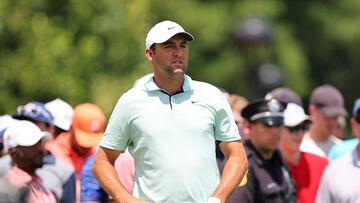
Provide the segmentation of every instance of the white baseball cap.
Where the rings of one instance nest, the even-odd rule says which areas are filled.
[[[51,101],[45,104],[45,107],[52,115],[54,117],[53,124],[63,130],[67,131],[70,129],[70,125],[71,125],[74,112],[74,110],[69,104],[62,100],[58,98],[56,99]]]
[[[192,41],[194,38],[191,34],[187,32],[178,24],[174,22],[166,20],[158,23],[151,28],[147,35],[146,40],[146,48],[150,48],[154,43],[162,43],[166,41],[172,37],[177,34],[183,34],[188,41]]]
[[[294,103],[288,103],[286,108],[284,112],[284,126],[291,127],[297,126],[298,125],[305,121],[311,121],[310,117],[307,115],[305,113],[302,107]]]
[[[13,118],[12,116],[8,115],[2,115],[4,116],[0,116],[0,143],[2,142],[4,134],[7,128],[14,123],[20,121],[18,120]],[[1,151],[1,146],[0,149]]]
[[[0,132],[3,131],[4,131],[13,123],[17,122],[18,120],[13,118],[12,116],[8,115],[3,115],[1,116],[0,117]]]
[[[29,121],[23,120],[16,122],[9,126],[4,133],[4,149],[9,149],[14,148],[18,146],[32,146],[39,142],[42,138],[44,138],[51,139],[51,135],[47,132],[41,131],[39,127],[38,127],[33,123]]]

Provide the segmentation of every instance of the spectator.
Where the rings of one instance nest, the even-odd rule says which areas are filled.
[[[36,172],[44,181],[44,186],[55,194],[60,203],[71,203],[75,202],[75,175],[74,170],[71,165],[63,161],[56,158],[48,151],[44,159],[44,163],[43,167],[39,168]],[[36,101],[37,102],[30,102],[23,106],[19,106],[17,109],[17,114],[12,117],[33,122],[43,131],[50,132],[55,132],[55,128],[52,123],[53,121],[53,117],[50,112],[46,109],[44,104],[40,102]],[[0,158],[0,176],[4,175],[12,166],[10,155],[7,155]]]
[[[309,105],[309,113],[312,120],[312,124],[309,131],[305,134],[304,138],[300,147],[301,151],[315,154],[322,157],[326,158],[329,152],[331,147],[338,143],[342,141],[334,136],[333,133],[337,125],[338,116],[346,116],[346,111],[344,108],[344,103],[343,98],[340,92],[334,87],[330,85],[322,85],[313,90],[310,98]]]
[[[325,202],[328,203],[354,203],[360,202],[360,194],[359,190],[360,186],[360,143],[352,151],[351,153],[348,153],[333,161],[327,166],[321,179],[321,181],[317,196],[316,202],[321,203]],[[357,109],[357,111],[353,112],[353,116],[351,119],[351,125],[353,133],[356,135],[357,139],[360,139],[360,112],[356,102],[355,101],[354,110]]]
[[[305,152],[300,152],[300,145],[306,130],[311,122],[309,116],[306,115],[302,107],[294,103],[288,103],[284,113],[284,129],[282,130],[279,148],[289,169],[290,169],[291,175],[295,182],[297,193],[297,203],[311,203],[315,202],[316,194],[318,189],[321,176],[325,168],[328,163],[327,159]]]
[[[12,116],[14,118],[20,120],[27,120],[32,122],[36,124],[42,131],[46,131],[52,133],[50,134],[54,134],[55,128],[53,124],[53,117],[50,112],[46,109],[44,103],[37,101],[32,101],[23,106],[19,106],[18,105],[16,114]]]
[[[246,119],[249,130],[249,136],[245,143],[245,147],[249,163],[249,169],[247,175],[247,183],[243,186],[239,186],[230,196],[227,203],[239,203],[237,202],[247,203],[284,202],[288,203],[295,202],[295,189],[288,170],[283,162],[282,157],[278,149],[280,138],[281,128],[283,124],[283,112],[286,107],[285,103],[280,102],[275,99],[267,100],[260,100],[250,102],[242,111],[241,115]]]
[[[75,170],[76,176],[76,199],[80,201],[80,174],[84,163],[87,158],[94,154],[96,149],[103,134],[106,122],[106,118],[104,113],[99,107],[94,104],[88,103],[84,103],[86,104],[81,104],[75,107],[74,112],[72,123],[69,131],[61,134],[54,140],[47,143],[46,147],[55,157],[68,163],[72,165]]]
[[[9,183],[17,188],[28,188],[28,194],[26,194],[26,202],[33,203],[49,203],[56,202],[55,195],[44,187],[44,186],[40,177],[35,173],[36,169],[41,168],[43,164],[43,158],[46,153],[44,146],[44,140],[47,134],[48,133],[43,132],[34,124],[28,121],[21,121],[10,126],[4,133],[4,146],[8,151],[14,165],[7,172],[3,178],[7,180]],[[8,196],[4,192],[0,192],[0,200],[4,196]],[[0,190],[5,191],[8,189],[1,187]]]
[[[105,135],[102,140],[94,162],[93,169],[94,174],[107,192],[118,202],[204,202],[208,201],[217,202],[225,202],[227,197],[240,181],[246,170],[247,164],[237,128],[231,114],[229,105],[218,88],[203,82],[193,81],[189,76],[185,75],[188,67],[188,41],[194,40],[192,36],[176,23],[169,21],[164,21],[155,25],[148,33],[146,40],[146,56],[153,66],[154,76],[141,87],[131,89],[120,98],[111,116]],[[113,165],[115,160],[127,147],[134,158],[135,164],[135,182],[133,195],[129,194],[118,179]],[[221,140],[220,146],[228,160],[221,181],[215,157],[215,140]]]
[[[103,134],[106,122],[106,118],[104,113],[99,107],[94,104],[88,103],[77,105],[74,110],[74,114],[72,122],[71,128],[68,133],[63,133],[59,135],[56,139],[48,143],[46,147],[51,152],[57,157],[73,165],[74,168],[77,175],[80,175],[81,169],[83,164],[88,157],[95,153],[95,147],[97,147],[101,138]]]
[[[55,138],[61,133],[69,131],[73,116],[74,112],[73,108],[67,103],[61,99],[57,98],[45,104],[45,108],[50,112],[54,119],[53,120],[53,124],[55,128],[53,135],[54,139]]]
[[[329,160],[332,161],[340,157],[345,154],[350,152],[353,151],[359,142],[359,141],[356,137],[356,131],[353,130],[353,134],[355,134],[352,139],[346,140],[333,146],[330,151],[328,157]],[[350,120],[350,124],[352,129],[355,129],[357,125],[357,123],[360,123],[360,118],[359,114],[360,106],[360,98],[358,98],[355,102],[353,108],[352,114],[352,118]]]

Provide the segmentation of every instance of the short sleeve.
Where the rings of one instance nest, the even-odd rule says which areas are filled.
[[[111,115],[107,126],[103,137],[100,143],[100,146],[111,149],[125,151],[126,148],[129,142],[128,121],[128,117],[127,112],[128,110],[125,96],[122,96],[119,100],[114,109]]]
[[[220,91],[219,100],[217,103],[216,121],[215,128],[215,136],[216,140],[223,141],[231,141],[240,140],[241,138],[237,127],[229,104],[224,96],[223,96]]]

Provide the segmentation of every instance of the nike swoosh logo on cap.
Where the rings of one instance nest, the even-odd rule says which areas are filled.
[[[172,26],[174,27],[169,27],[166,29],[170,30],[176,27],[177,26]]]

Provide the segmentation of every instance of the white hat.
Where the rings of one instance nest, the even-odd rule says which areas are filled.
[[[150,48],[154,43],[162,43],[166,41],[175,35],[180,33],[184,35],[188,41],[192,41],[194,38],[191,34],[187,32],[178,24],[174,22],[170,21],[166,20],[168,21],[163,21],[153,26],[148,33],[146,39],[146,48]]]
[[[297,126],[298,125],[305,121],[311,121],[310,117],[307,115],[305,113],[302,107],[294,103],[288,103],[286,108],[284,112],[284,126],[291,127]]]
[[[45,132],[41,131],[39,127],[38,127],[33,123],[29,121],[23,120],[16,122],[9,126],[6,130],[4,134],[4,148],[7,149],[14,148],[17,146],[32,146],[39,142],[42,138],[46,137],[47,138],[51,137],[51,135],[47,132]]]
[[[17,122],[19,120],[14,119],[12,116],[8,115],[4,115],[0,116],[0,131],[4,131],[13,123]]]
[[[64,101],[58,98],[56,99],[51,101],[45,104],[45,107],[52,115],[54,117],[53,124],[63,130],[68,131],[72,122],[72,120],[74,112],[73,108],[67,103]]]
[[[0,141],[4,140],[3,139],[4,132],[5,132],[8,127],[14,123],[20,121],[18,120],[13,118],[12,116],[8,115],[2,115],[4,116],[0,116]]]

